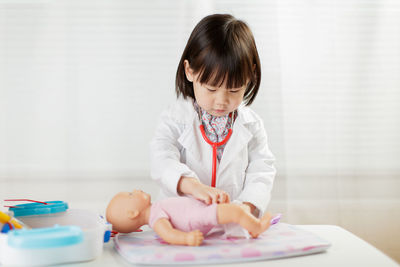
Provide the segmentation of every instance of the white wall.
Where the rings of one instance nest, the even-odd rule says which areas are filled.
[[[399,132],[399,85],[400,61],[398,51],[400,40],[396,25],[400,25],[398,4],[388,1],[353,1],[346,4],[339,2],[259,1],[245,5],[239,1],[1,1],[0,13],[0,177],[95,177],[99,175],[140,176],[148,174],[148,144],[160,111],[174,99],[174,80],[176,68],[185,43],[194,25],[205,15],[216,12],[227,12],[247,21],[253,30],[259,48],[263,69],[263,79],[260,93],[253,107],[265,120],[272,148],[277,157],[281,172],[308,173],[311,168],[314,173],[339,172],[345,174],[396,173],[400,172],[396,157],[400,151]]]
[[[111,1],[26,1],[18,3],[2,3],[0,11],[0,102],[0,148],[0,177],[57,177],[74,176],[87,177],[103,175],[131,176],[138,173],[148,174],[148,146],[155,124],[155,120],[167,101],[174,98],[174,77],[180,51],[186,37],[182,33],[185,27],[184,18],[180,17],[182,2],[170,6],[164,1],[151,2]]]

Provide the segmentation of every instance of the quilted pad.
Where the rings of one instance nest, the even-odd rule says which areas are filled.
[[[221,235],[212,235],[205,238],[201,246],[195,247],[170,245],[166,243],[151,230],[138,233],[124,234],[118,234],[114,239],[115,246],[118,252],[127,260],[132,263],[139,264],[162,264],[166,265],[171,264],[204,264],[219,263],[240,262],[272,259],[310,254],[324,251],[330,246],[329,242],[322,239],[316,235],[292,225],[284,223],[279,223],[272,226],[265,232],[256,239],[234,238],[226,238]]]

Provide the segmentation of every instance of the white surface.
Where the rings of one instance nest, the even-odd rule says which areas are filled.
[[[280,198],[279,189],[285,188],[286,184],[282,179],[277,179],[274,189],[273,197],[268,209],[272,214],[283,213],[282,222],[300,225],[308,224],[317,225],[338,225],[360,237],[390,256],[400,262],[399,242],[400,238],[399,224],[400,216],[399,202],[390,203],[381,198],[371,201],[359,201],[351,198],[338,202],[329,197],[325,198],[322,193],[328,193],[324,190],[330,183],[321,188],[322,192],[317,201],[313,198],[292,199],[288,206],[287,200]],[[6,210],[2,205],[17,204],[1,202],[5,199],[18,198],[27,198],[44,201],[53,200],[62,200],[68,202],[70,208],[88,209],[103,215],[108,202],[114,194],[120,191],[138,188],[150,193],[155,201],[159,191],[158,185],[149,178],[137,179],[133,178],[120,179],[112,177],[109,179],[95,177],[91,179],[43,179],[34,181],[27,179],[0,179],[0,210]],[[348,182],[342,185],[341,190],[347,197],[351,193],[345,188],[353,186],[350,178]],[[383,190],[378,183],[374,183],[375,188],[383,195]],[[400,188],[395,184],[391,184],[393,193]],[[311,185],[311,178],[303,180],[307,185]],[[366,179],[363,183],[370,183],[373,179]],[[384,220],[380,218],[390,218],[390,220]]]
[[[206,266],[237,266],[242,265],[247,267],[258,266],[278,267],[279,266],[368,266],[399,266],[393,260],[366,242],[349,232],[338,226],[324,225],[302,225],[301,228],[310,231],[331,242],[332,245],[327,252],[305,256],[274,260],[253,262],[249,262],[238,264],[203,265]],[[64,266],[123,266],[134,266],[123,259],[113,247],[113,242],[109,242],[105,246],[103,254],[94,261],[74,264]]]

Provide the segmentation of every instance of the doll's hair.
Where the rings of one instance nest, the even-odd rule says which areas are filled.
[[[181,94],[185,99],[188,97],[194,98],[193,84],[186,79],[184,61],[188,60],[190,67],[195,74],[199,74],[197,81],[203,84],[208,84],[212,86],[221,86],[226,80],[226,85],[227,89],[241,87],[247,84],[246,90],[244,96],[244,104],[249,105],[254,101],[259,89],[261,77],[261,70],[260,61],[253,34],[246,23],[228,14],[214,14],[203,18],[195,27],[190,36],[179,63],[176,76],[175,88],[178,98]]]

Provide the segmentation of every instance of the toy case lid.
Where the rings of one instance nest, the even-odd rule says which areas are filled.
[[[12,211],[15,217],[24,216],[34,215],[51,214],[62,212],[66,211],[68,209],[68,205],[66,202],[62,201],[47,201],[46,204],[40,203],[35,203],[19,204],[13,207],[9,208],[10,211]]]
[[[75,226],[59,226],[55,226],[50,228],[39,228],[37,229],[10,231],[8,235],[8,246],[21,249],[38,249],[59,247],[73,245],[82,242],[83,238],[83,232],[79,227]]]

